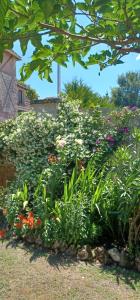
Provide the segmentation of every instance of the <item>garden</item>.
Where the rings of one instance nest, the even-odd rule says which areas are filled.
[[[20,83],[26,82],[26,95],[30,101],[38,99],[40,79],[52,83],[54,67],[57,63],[57,72],[59,104],[56,117],[43,112],[39,113],[31,111],[22,114],[20,109],[15,118],[0,123],[0,299],[38,299],[42,300],[67,299],[113,299],[139,299],[140,283],[140,130],[140,75],[136,61],[140,60],[140,0],[77,0],[0,0],[0,73],[2,80],[4,53],[7,49],[13,49],[23,55],[23,62],[20,69]],[[64,79],[64,91],[60,94],[60,67],[70,67],[68,72],[70,79],[72,66],[78,65],[78,74],[84,74],[86,83],[74,79],[71,84]],[[6,96],[10,101],[10,106],[5,98],[0,99],[0,109],[4,114],[8,111],[15,113],[18,104],[13,105],[10,93],[13,80],[7,80],[10,85],[4,84]],[[100,82],[99,94],[93,91],[101,74],[105,74],[104,82]],[[113,87],[112,80],[115,80],[115,74],[119,75],[116,87],[109,91],[109,84]],[[37,92],[27,83],[32,74]],[[81,66],[90,73],[80,71]],[[20,58],[13,51],[13,58]],[[120,75],[121,70],[128,73]],[[10,56],[7,63],[12,62]],[[132,71],[127,72],[131,65]],[[51,95],[55,93],[52,87]],[[13,86],[14,94],[17,89]],[[124,70],[120,67],[124,63]],[[108,71],[109,67],[116,66]],[[106,94],[103,96],[103,87]]]
[[[140,178],[140,160],[139,156],[140,146],[140,131],[139,124],[140,110],[135,106],[128,106],[104,116],[98,106],[93,110],[81,111],[77,103],[64,98],[60,103],[56,119],[46,113],[40,114],[30,112],[19,115],[16,119],[7,121],[0,124],[0,131],[1,165],[7,163],[14,167],[16,171],[15,176],[8,186],[1,190],[1,220],[0,239],[15,238],[62,253],[73,255],[81,260],[98,260],[104,264],[110,264],[114,262],[124,267],[140,270],[140,212],[139,208]]]

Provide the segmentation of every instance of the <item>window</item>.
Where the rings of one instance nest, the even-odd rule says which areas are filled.
[[[18,90],[18,105],[20,106],[24,106],[24,94],[22,90]]]

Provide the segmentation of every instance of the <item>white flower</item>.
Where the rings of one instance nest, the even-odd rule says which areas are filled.
[[[57,139],[56,141],[56,145],[61,148],[63,148],[66,144],[66,140],[62,138],[63,139]]]
[[[83,140],[81,139],[75,139],[75,141],[78,145],[82,145],[83,144]]]

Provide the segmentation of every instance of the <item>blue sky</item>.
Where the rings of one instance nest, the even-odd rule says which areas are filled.
[[[107,68],[101,72],[99,77],[99,67],[95,65],[86,70],[77,64],[74,68],[70,62],[67,69],[62,67],[61,70],[61,88],[63,91],[64,83],[71,82],[74,78],[81,79],[92,88],[93,91],[97,92],[102,95],[106,95],[106,92],[110,93],[111,88],[117,86],[117,79],[119,75],[128,71],[140,71],[140,60],[136,60],[137,54],[130,54],[123,58],[124,64],[116,66],[112,66]],[[53,66],[53,73],[52,75],[53,83],[49,83],[45,80],[40,80],[37,75],[35,72],[26,83],[30,84],[37,92],[41,98],[52,96],[57,96],[57,67],[55,63]],[[25,57],[23,57],[19,47],[19,43],[16,43],[14,49],[22,58],[22,61],[17,63],[17,76],[19,79],[19,70],[21,66],[24,62],[28,62],[32,53],[32,47],[29,46]]]

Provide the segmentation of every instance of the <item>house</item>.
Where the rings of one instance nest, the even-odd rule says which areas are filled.
[[[23,85],[17,82],[16,75],[16,62],[22,59],[21,58],[21,57],[17,55],[14,51],[9,50],[5,50],[2,63],[0,63],[0,121],[15,117],[19,111],[29,111],[30,109],[30,102],[27,98],[26,93],[27,88]]]
[[[48,98],[32,101],[31,104],[32,110],[36,112],[40,112],[41,113],[46,112],[53,115],[55,117],[57,113],[58,105],[60,101],[61,100],[57,97],[46,97]]]

